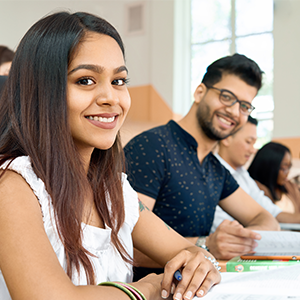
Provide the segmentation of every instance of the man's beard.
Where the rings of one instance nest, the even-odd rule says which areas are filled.
[[[196,115],[196,116],[199,126],[207,137],[212,140],[217,141],[224,139],[238,131],[239,129],[237,125],[235,127],[230,133],[226,134],[222,133],[222,132],[215,129],[212,123],[212,118],[209,106],[203,102],[204,98],[200,103],[197,110]]]

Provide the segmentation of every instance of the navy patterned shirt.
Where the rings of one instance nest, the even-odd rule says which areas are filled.
[[[232,194],[238,187],[236,181],[224,166],[210,153],[206,156],[201,164],[197,156],[197,142],[189,133],[184,130],[175,122],[171,120],[166,125],[160,126],[144,132],[132,139],[124,148],[127,164],[127,168],[128,178],[133,188],[138,192],[146,195],[155,199],[156,201],[153,211],[156,214],[177,232],[186,237],[201,236],[208,236],[211,228],[216,207],[219,201]]]

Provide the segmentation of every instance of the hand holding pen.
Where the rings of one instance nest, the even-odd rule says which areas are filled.
[[[181,281],[182,280],[182,276],[180,270],[177,270],[174,274],[174,276],[177,281]]]
[[[203,297],[211,287],[220,281],[221,277],[218,271],[212,262],[205,255],[201,249],[192,247],[191,251],[183,251],[178,254],[165,265],[165,270],[162,285],[162,290],[161,294],[162,298],[166,299],[173,294],[173,300],[191,300],[194,296]]]

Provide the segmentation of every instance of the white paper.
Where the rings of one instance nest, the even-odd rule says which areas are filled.
[[[261,240],[256,240],[258,246],[253,250],[258,253],[285,253],[289,254],[291,253],[295,254],[300,252],[300,232],[282,231],[255,231],[261,235]]]
[[[288,299],[293,300],[300,299],[300,265],[295,265],[273,270],[241,273],[221,273],[222,278],[221,283],[213,287],[204,298],[207,300],[255,300],[277,300]],[[194,297],[194,300],[202,298]]]

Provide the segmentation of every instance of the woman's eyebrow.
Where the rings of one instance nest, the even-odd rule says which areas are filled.
[[[89,70],[99,73],[99,74],[103,72],[104,70],[104,68],[100,66],[91,64],[81,64],[83,65],[79,65],[70,71],[68,73],[69,76],[71,74],[78,70],[83,69]]]
[[[124,71],[128,74],[128,68],[127,70],[126,66],[122,66],[114,70],[114,72],[115,74],[120,73]]]
[[[90,70],[96,72],[100,74],[105,70],[105,68],[101,66],[92,64],[81,64],[83,65],[79,65],[70,71],[68,73],[69,76],[71,74],[78,70],[83,69]],[[124,71],[126,71],[128,74],[128,68],[127,70],[126,66],[121,66],[113,70],[114,75],[115,74],[120,73]]]

